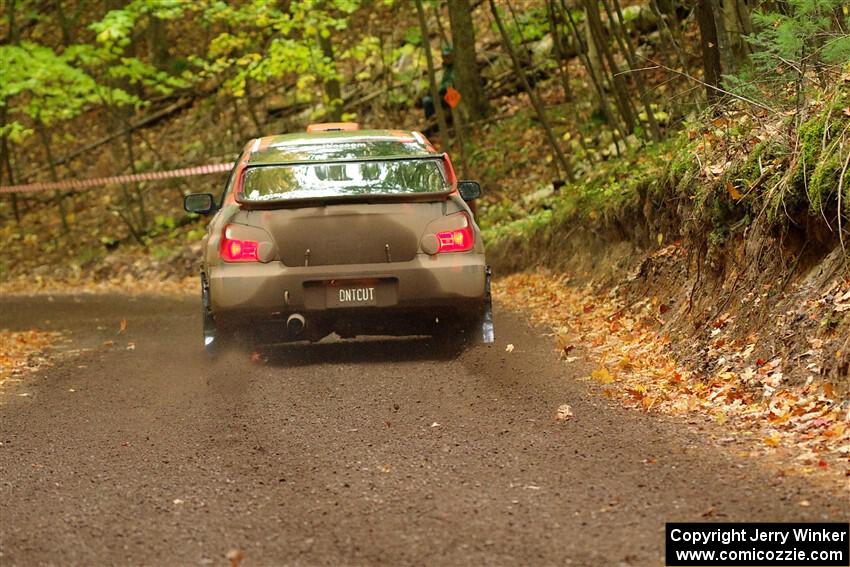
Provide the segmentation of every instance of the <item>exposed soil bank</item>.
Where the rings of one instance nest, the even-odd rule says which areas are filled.
[[[489,245],[488,258],[498,276],[521,270],[545,268],[569,275],[576,285],[592,284],[601,294],[614,292],[632,306],[647,298],[657,305],[658,332],[670,336],[672,351],[692,368],[708,373],[729,370],[743,371],[747,367],[780,358],[783,384],[800,385],[812,379],[840,399],[847,400],[850,393],[850,270],[838,241],[821,241],[806,232],[777,235],[757,228],[729,237],[722,247],[709,247],[708,234],[696,231],[687,220],[691,207],[673,204],[659,209],[647,198],[617,218],[594,224],[581,220],[572,225],[551,224],[525,238],[502,238]],[[730,356],[743,350],[748,354],[744,357]]]

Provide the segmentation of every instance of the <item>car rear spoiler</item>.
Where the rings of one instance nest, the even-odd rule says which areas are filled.
[[[457,192],[457,179],[447,153],[442,154],[375,156],[353,159],[330,159],[282,161],[271,163],[265,163],[245,164],[239,173],[240,177],[234,192],[235,201],[241,205],[250,208],[268,208],[299,207],[330,202],[421,202],[441,200]],[[446,172],[450,189],[444,192],[434,193],[415,193],[378,195],[346,195],[327,197],[265,200],[259,201],[242,198],[242,180],[245,170],[252,168],[289,166],[294,165],[323,165],[347,163],[359,163],[393,161],[412,161],[414,160],[441,160],[446,166]]]

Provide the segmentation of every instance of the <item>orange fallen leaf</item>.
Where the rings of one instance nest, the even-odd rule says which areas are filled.
[[[735,187],[731,182],[727,180],[726,187],[727,191],[732,198],[737,201],[742,200],[743,196]]]
[[[118,334],[124,333],[127,327],[127,321],[126,319],[122,319],[119,324],[119,329]]]
[[[563,404],[557,409],[556,419],[559,421],[567,421],[571,419],[574,415],[570,405],[568,404]]]
[[[829,398],[834,398],[834,388],[832,384],[828,382],[824,383],[823,387],[824,395]]]
[[[647,392],[647,388],[645,386],[638,384],[640,385],[631,386],[626,389],[627,393],[631,396],[636,400],[641,400],[646,396]]]
[[[603,367],[593,371],[591,375],[592,379],[604,384],[609,384],[614,382],[614,377],[610,373],[607,368]]]
[[[773,447],[777,447],[781,441],[781,437],[778,432],[774,431],[769,435],[764,438],[764,444]]]
[[[830,438],[837,437],[841,437],[844,433],[847,427],[845,423],[839,422],[826,431],[825,431],[823,435]]]

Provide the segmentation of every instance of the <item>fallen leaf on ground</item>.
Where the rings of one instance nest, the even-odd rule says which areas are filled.
[[[566,404],[562,404],[558,409],[556,419],[560,421],[566,421],[572,418],[574,414],[573,413],[570,405]]]
[[[514,348],[514,345],[512,344],[508,344],[506,347],[506,352],[513,352]]]
[[[46,332],[37,330],[19,331],[0,330],[0,385],[13,376],[23,372],[36,370],[50,361],[42,354],[62,338],[62,334],[55,332]]]
[[[742,199],[743,195],[739,192],[731,182],[732,181],[726,181],[726,188],[731,198],[737,201]]]
[[[610,373],[607,368],[603,367],[592,371],[591,378],[603,384],[609,384],[614,382],[614,377]]]
[[[764,444],[773,447],[777,447],[781,440],[781,435],[775,431],[770,434],[764,438]]]
[[[783,376],[783,356],[756,358],[756,349],[761,348],[758,335],[735,336],[734,316],[727,312],[719,314],[709,325],[718,336],[711,340],[711,349],[718,349],[714,364],[706,369],[688,367],[675,357],[677,343],[659,329],[660,300],[650,296],[633,304],[628,297],[589,285],[575,285],[568,275],[543,272],[526,272],[495,280],[493,287],[495,301],[531,314],[532,323],[545,325],[552,330],[556,349],[564,360],[564,346],[573,345],[582,351],[582,359],[594,362],[596,368],[587,379],[605,384],[601,394],[628,407],[677,415],[697,413],[714,418],[717,424],[759,445],[749,452],[751,457],[763,454],[766,447],[781,447],[815,452],[807,467],[794,467],[795,474],[810,474],[819,470],[819,459],[828,464],[829,470],[840,470],[837,462],[846,462],[850,454],[850,408],[836,406],[834,387],[811,383],[799,386]],[[834,286],[820,305],[833,306],[837,297],[842,304],[848,301]],[[686,253],[678,241],[655,253],[684,257]],[[820,338],[810,338],[812,350],[825,347]],[[850,290],[849,282],[839,284],[843,290]],[[819,374],[820,368],[807,368],[812,374]],[[811,352],[809,358],[820,356],[817,352]]]
[[[241,562],[244,557],[244,554],[241,549],[233,549],[229,550],[224,557],[230,561],[230,567],[239,567]]]

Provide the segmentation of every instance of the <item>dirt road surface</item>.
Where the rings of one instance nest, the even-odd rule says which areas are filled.
[[[697,428],[682,421],[621,409],[579,379],[589,369],[557,361],[548,340],[512,314],[497,312],[497,344],[457,353],[425,339],[343,342],[263,350],[266,362],[251,362],[249,354],[232,354],[212,365],[199,354],[199,311],[197,301],[99,296],[0,299],[0,328],[67,329],[76,343],[94,349],[8,386],[0,394],[0,555],[1,565],[227,565],[224,555],[234,547],[245,551],[243,565],[663,565],[665,521],[847,521],[850,502],[796,477],[782,477],[757,460],[747,460],[705,442]],[[559,405],[570,404],[575,416],[567,422],[555,421]],[[125,333],[117,334],[121,318],[128,321]]]

